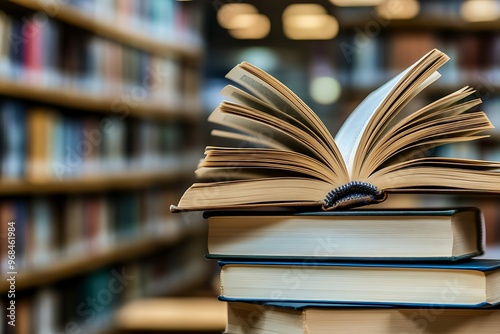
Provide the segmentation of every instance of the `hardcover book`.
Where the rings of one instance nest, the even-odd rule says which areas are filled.
[[[187,189],[177,206],[172,206],[171,211],[223,209],[271,206],[311,206],[328,210],[383,201],[389,191],[457,191],[500,192],[499,162],[427,156],[423,157],[422,153],[441,145],[475,140],[488,136],[483,132],[493,127],[484,112],[475,111],[481,99],[471,98],[475,90],[466,86],[417,110],[407,110],[406,106],[410,100],[440,77],[437,69],[448,60],[447,55],[435,49],[369,95],[350,115],[334,138],[314,112],[295,94],[271,75],[248,63],[242,63],[229,72],[227,77],[242,86],[245,90],[228,85],[221,92],[232,101],[224,101],[209,117],[210,122],[226,127],[228,130],[214,130],[211,134],[235,141],[234,147],[208,147],[196,173],[201,180]],[[241,147],[241,141],[250,143],[256,147]]]
[[[460,260],[482,254],[484,241],[483,233],[484,225],[480,210],[473,208],[456,209],[400,210],[360,210],[296,213],[281,211],[226,211],[205,213],[208,220],[208,258],[218,258],[289,259],[313,258],[318,260],[333,259],[368,260]]]
[[[363,306],[357,307],[349,307],[340,305],[285,303],[269,303],[263,304],[234,302],[236,303],[228,303],[228,315],[225,333],[238,334],[273,334],[277,333],[298,334],[330,333],[334,330],[338,334],[364,333],[381,334],[399,334],[403,333],[412,334],[474,334],[478,333],[487,334],[497,334],[500,327],[500,308],[480,309],[421,308],[406,308],[372,307]]]
[[[221,288],[220,299],[228,301],[311,302],[404,306],[475,307],[490,307],[500,303],[500,260],[471,260],[464,262],[442,264],[430,263],[367,263],[323,262],[305,259],[301,261],[295,262],[220,261],[221,269]]]

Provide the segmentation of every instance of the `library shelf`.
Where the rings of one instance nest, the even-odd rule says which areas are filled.
[[[150,331],[162,331],[221,332],[225,329],[227,313],[227,308],[226,303],[220,301],[215,297],[186,297],[182,298],[147,298],[129,302],[119,309],[116,314],[117,327],[121,330]]]
[[[24,99],[60,107],[103,113],[122,118],[130,116],[143,119],[168,120],[175,120],[191,122],[198,122],[200,118],[200,112],[189,110],[182,110],[185,108],[172,108],[167,106],[163,103],[131,101],[119,95],[115,96],[99,96],[79,91],[67,90],[56,88],[42,87],[35,84],[28,84],[5,79],[0,79],[0,95],[7,96],[13,98]]]
[[[88,31],[92,33],[132,47],[141,50],[158,55],[170,56],[175,55],[197,62],[200,58],[202,54],[202,50],[200,46],[181,45],[173,43],[167,43],[156,40],[146,35],[134,31],[127,27],[121,26],[95,18],[90,15],[68,5],[65,5],[63,1],[56,1],[52,2],[48,1],[28,0],[8,0],[12,3],[30,10],[36,11],[45,12],[53,18],[66,24]]]
[[[484,80],[486,76],[479,73],[471,74],[474,80],[468,80],[468,86],[476,89],[476,94],[478,97],[485,96],[495,96],[500,94],[500,85],[496,83],[491,83]],[[364,97],[380,87],[388,80],[389,80],[394,76],[388,76],[386,81],[382,81],[365,86],[345,85],[342,89],[342,93],[348,98],[351,96],[360,97]],[[429,95],[445,95],[450,94],[462,88],[465,85],[448,83],[438,83],[438,82],[429,86],[425,89],[425,93]]]
[[[105,249],[93,252],[81,252],[81,255],[66,257],[52,261],[50,265],[38,268],[19,269],[16,278],[16,290],[24,290],[41,286],[53,283],[99,269],[112,264],[129,261],[153,253],[162,249],[167,248],[179,242],[185,237],[191,234],[200,233],[200,229],[190,228],[182,228],[180,221],[173,221],[176,223],[175,228],[170,228],[166,231],[160,232],[150,235],[118,242],[117,244]],[[0,282],[0,293],[5,293],[9,290],[8,282]],[[200,221],[197,225],[201,225]]]
[[[178,168],[171,170],[152,172],[132,172],[101,174],[91,177],[73,178],[64,179],[61,181],[54,179],[41,181],[15,180],[0,180],[0,195],[41,194],[70,193],[99,192],[112,190],[129,189],[139,189],[144,187],[173,182],[177,182],[182,179],[188,180],[193,177],[193,170],[196,168],[189,163],[188,167]]]
[[[357,28],[363,30],[366,26],[370,29],[374,29],[378,27],[384,30],[392,30],[399,31],[403,30],[422,31],[453,31],[457,32],[466,31],[487,32],[489,31],[494,32],[500,30],[500,21],[469,22],[465,21],[459,17],[453,18],[449,18],[436,15],[427,14],[410,19],[405,20],[399,19],[386,19],[375,13],[359,17],[355,19],[343,20],[339,17],[339,24],[343,30]]]

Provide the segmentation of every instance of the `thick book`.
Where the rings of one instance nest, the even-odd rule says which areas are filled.
[[[220,281],[221,288],[220,299],[230,301],[260,301],[354,303],[363,304],[405,306],[476,307],[490,307],[500,303],[500,260],[473,260],[443,264],[429,263],[368,263],[323,262],[311,260],[295,262],[220,261],[221,268]]]
[[[226,258],[297,259],[309,258],[320,260],[328,259],[365,260],[377,261],[382,260],[443,260],[452,261],[464,259],[483,254],[484,236],[484,224],[480,210],[473,208],[461,208],[459,209],[414,209],[326,211],[294,213],[279,211],[229,211],[211,212],[204,214],[208,221],[208,258],[222,259]]]
[[[296,334],[336,333],[341,334],[363,333],[380,334],[439,334],[497,334],[500,327],[500,308],[480,309],[421,308],[355,307],[349,307],[338,305],[305,304],[293,303],[271,303],[263,304],[234,302],[236,303],[228,303],[228,315],[225,333],[238,334],[275,334],[279,333]]]
[[[404,108],[412,99],[440,76],[436,70],[449,59],[442,51],[433,49],[414,64],[372,93],[351,113],[334,138],[320,119],[297,95],[269,74],[246,62],[239,64],[228,73],[227,78],[242,86],[245,90],[228,85],[221,92],[232,102],[224,101],[209,117],[209,121],[225,128],[213,130],[212,134],[232,141],[228,147],[207,147],[204,159],[200,162],[196,174],[200,181],[188,188],[177,205],[171,207],[171,211],[222,209],[273,206],[313,206],[327,210],[371,203],[384,200],[389,191],[449,191],[500,192],[499,162],[429,156],[424,153],[440,145],[470,141],[486,137],[484,131],[494,128],[483,111],[476,111],[481,100],[473,97],[474,89],[466,86],[417,110]]]

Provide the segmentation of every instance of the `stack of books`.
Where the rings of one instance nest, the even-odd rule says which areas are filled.
[[[472,259],[484,252],[484,224],[480,210],[473,208],[436,209],[359,209],[355,207],[384,201],[388,193],[401,191],[500,192],[500,162],[422,156],[423,152],[436,146],[483,138],[482,132],[492,127],[484,112],[469,110],[480,103],[479,99],[466,100],[475,91],[465,87],[410,114],[403,108],[414,96],[439,77],[437,69],[449,58],[438,50],[432,50],[413,65],[367,97],[346,121],[334,140],[314,113],[291,91],[270,75],[247,63],[242,63],[227,75],[251,93],[232,86],[224,88],[223,93],[235,102],[223,102],[208,119],[233,131],[214,130],[213,134],[248,144],[231,147],[208,147],[196,173],[202,180],[189,188],[172,211],[203,210],[208,222],[208,257],[220,260],[220,299],[228,302],[227,333],[497,333],[500,324],[500,289],[500,260]]]
[[[471,207],[452,210],[360,210],[306,213],[224,211],[207,214],[209,229],[208,244],[209,258],[219,259],[221,267],[221,300],[229,301],[227,333],[486,333],[496,333],[500,325],[500,310],[484,309],[500,303],[500,260],[468,260],[482,253],[483,222],[479,210]]]

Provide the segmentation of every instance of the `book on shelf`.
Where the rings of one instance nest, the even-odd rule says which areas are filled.
[[[228,303],[228,313],[226,329],[226,333],[239,334],[257,334],[276,333],[301,334],[306,333],[311,334],[331,332],[333,328],[337,334],[358,333],[389,334],[399,334],[403,333],[414,334],[420,333],[465,334],[479,333],[490,334],[496,334],[500,325],[500,308],[480,309],[424,308],[356,307],[342,305],[335,305],[288,303],[268,303],[264,304],[246,303]]]
[[[0,175],[3,180],[23,180],[41,182],[88,177],[97,177],[104,173],[136,173],[161,172],[181,165],[182,153],[189,149],[184,140],[186,136],[180,123],[158,124],[145,119],[127,119],[98,117],[94,115],[70,115],[62,110],[55,110],[51,108],[34,106],[11,99],[0,99],[0,130],[4,130],[0,136]]]
[[[38,20],[36,15],[26,15],[21,18],[14,14],[4,14],[0,4],[0,80],[8,84],[12,82],[26,84],[27,88],[8,88],[16,93],[22,92],[31,87],[35,92],[46,89],[51,93],[56,92],[66,98],[65,93],[93,102],[104,101],[102,109],[111,109],[116,113],[128,115],[129,111],[138,107],[146,99],[148,105],[161,112],[177,111],[184,107],[185,101],[188,97],[181,84],[184,73],[183,57],[190,56],[182,51],[178,56],[174,52],[167,54],[154,48],[138,49],[126,44],[121,44],[109,39],[77,29],[71,29],[59,21],[48,17],[43,21]],[[160,49],[167,44],[152,38],[151,43],[157,43]],[[31,38],[24,38],[26,30]],[[186,42],[196,48],[198,44]],[[66,101],[63,105],[72,104]],[[75,108],[81,107],[73,104]]]
[[[334,138],[317,116],[303,101],[279,81],[260,69],[246,62],[240,64],[230,71],[227,77],[244,87],[249,93],[228,84],[221,93],[235,102],[224,101],[209,117],[209,121],[229,128],[229,130],[213,130],[213,135],[251,144],[256,147],[229,146],[224,148],[208,146],[195,174],[202,180],[187,189],[177,205],[171,207],[172,211],[244,208],[268,206],[309,206],[326,210],[383,201],[388,192],[403,191],[467,191],[500,192],[499,162],[424,156],[429,149],[445,144],[474,140],[486,137],[483,131],[493,128],[484,112],[472,110],[481,103],[480,99],[469,99],[475,91],[469,87],[464,87],[413,112],[404,108],[415,96],[439,78],[438,68],[449,59],[445,54],[434,48],[414,64],[373,92],[353,111]]]
[[[399,263],[337,262],[325,262],[305,259],[297,262],[283,261],[220,261],[221,268],[220,281],[221,293],[219,299],[227,301],[260,301],[313,302],[405,306],[474,307],[489,307],[500,304],[500,260],[489,260],[475,259],[463,262],[443,263],[413,263],[403,262]]]
[[[72,260],[81,261],[90,256],[100,257],[112,254],[114,250],[126,247],[147,248],[148,244],[154,243],[160,246],[174,243],[189,233],[171,213],[160,205],[166,200],[175,196],[175,190],[159,187],[139,190],[101,193],[42,196],[38,195],[31,197],[18,196],[0,200],[0,218],[6,222],[0,228],[0,237],[7,243],[8,227],[7,222],[15,221],[16,253],[16,268],[28,274],[32,271],[56,268],[63,263],[69,264]],[[8,265],[8,255],[6,247],[0,251],[0,267],[6,269]],[[197,224],[192,224],[194,229]],[[0,289],[4,286],[0,283]]]
[[[233,211],[211,212],[206,214],[208,225],[208,258],[260,258],[264,260],[275,259],[339,259],[379,261],[384,260],[460,260],[483,254],[484,224],[480,211],[473,208],[460,209],[422,209],[404,210],[400,209],[303,212],[269,211],[265,212],[247,211]]]

